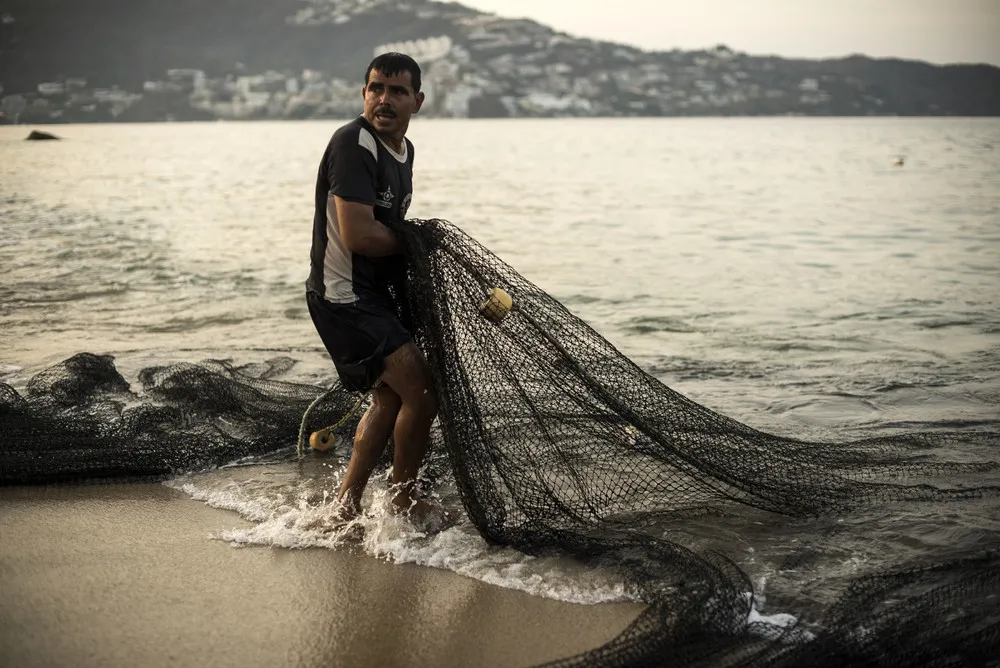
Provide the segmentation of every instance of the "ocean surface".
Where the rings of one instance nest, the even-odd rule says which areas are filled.
[[[753,427],[785,436],[833,440],[917,430],[1000,427],[1000,119],[800,119],[417,120],[409,134],[416,147],[412,216],[448,218],[582,318],[646,370],[681,394]],[[20,387],[35,373],[80,351],[112,354],[126,379],[150,364],[223,358],[243,363],[284,355],[298,361],[282,378],[328,386],[335,376],[304,308],[315,178],[325,144],[340,122],[296,122],[53,126],[62,142],[24,142],[29,127],[0,126],[0,380]],[[362,549],[376,557],[427,564],[535,594],[579,602],[623,600],[633,596],[614,574],[556,558],[537,558],[486,545],[467,521],[431,536],[377,512],[366,521],[364,540],[346,543],[323,531],[345,462],[334,456],[302,466],[279,460],[186,476],[167,483],[213,505],[235,511],[258,524],[215,536],[235,544]],[[829,592],[809,590],[817,570],[846,578],[874,569],[885,558],[1000,546],[997,503],[972,502],[906,510],[889,508],[829,521],[883,528],[876,539],[810,544],[811,575],[789,578],[786,567],[798,524],[760,529],[708,521],[699,534],[752,575],[760,601],[780,570],[785,604],[803,594],[822,604]],[[368,502],[377,510],[386,490],[376,474]]]

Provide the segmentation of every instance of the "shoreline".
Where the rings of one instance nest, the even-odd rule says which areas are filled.
[[[393,564],[344,550],[236,547],[208,536],[226,529],[253,525],[233,513],[212,508],[161,484],[114,484],[106,485],[2,488],[0,499],[0,652],[12,666],[318,666],[529,666],[579,653],[603,644],[621,632],[645,607],[635,603],[583,605],[552,600],[494,586],[448,571],[409,564]]]
[[[564,116],[476,117],[427,117],[420,120],[421,124],[464,122],[480,123],[501,121],[517,123],[539,121],[574,122],[597,121],[632,121],[647,122],[666,121],[815,120],[861,120],[924,121],[928,120],[989,122],[1000,120],[1000,114],[958,115],[940,114],[834,114],[776,113],[760,113],[762,114],[674,115],[644,116]],[[244,125],[286,123],[325,124],[350,122],[355,116],[322,118],[255,118],[168,120],[59,121],[18,123],[0,123],[0,128],[21,129],[69,127],[117,126],[143,126],[166,125],[214,126],[220,124],[240,124]],[[26,138],[18,136],[19,141]]]

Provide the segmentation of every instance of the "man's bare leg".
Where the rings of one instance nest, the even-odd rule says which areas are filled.
[[[413,342],[408,342],[386,358],[382,379],[402,401],[393,431],[394,443],[393,482],[399,488],[392,501],[399,510],[408,510],[416,501],[414,485],[418,471],[428,447],[430,428],[439,408],[428,365],[422,353]]]
[[[388,386],[383,385],[372,392],[372,403],[360,421],[356,431],[352,455],[338,497],[344,507],[341,514],[344,519],[349,519],[358,515],[361,510],[360,504],[363,493],[372,471],[388,442],[402,405],[399,395]]]

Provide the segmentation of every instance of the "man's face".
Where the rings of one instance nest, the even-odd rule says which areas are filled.
[[[372,70],[367,85],[363,88],[364,104],[364,116],[380,134],[384,134],[401,137],[405,133],[411,116],[419,110],[424,98],[423,93],[415,93],[412,86],[411,75],[408,71],[403,71],[393,76],[388,76],[377,70]]]

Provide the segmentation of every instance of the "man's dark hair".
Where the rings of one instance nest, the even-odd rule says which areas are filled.
[[[405,71],[410,73],[413,89],[415,93],[420,91],[421,83],[421,71],[419,66],[413,58],[405,54],[394,52],[379,54],[370,64],[365,74],[365,85],[367,86],[372,70],[376,70],[387,76],[393,76]]]
[[[371,63],[365,73],[365,85],[368,86],[368,79],[372,74],[372,70],[377,70],[388,77],[394,76],[402,72],[410,72],[410,79],[413,83],[413,93],[420,93],[420,67],[417,62],[404,53],[398,53],[394,52],[379,54]]]

